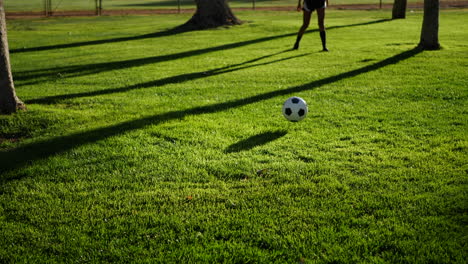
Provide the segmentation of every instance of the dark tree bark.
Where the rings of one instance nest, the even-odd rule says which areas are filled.
[[[426,50],[435,50],[440,49],[439,38],[438,40],[439,24],[439,0],[424,0],[424,12],[423,21],[420,40],[419,47]]]
[[[197,7],[196,12],[190,20],[180,27],[180,29],[189,30],[198,30],[217,27],[221,26],[225,26],[238,25],[242,23],[233,13],[226,0],[195,0]]]
[[[394,0],[394,2],[392,12],[392,19],[404,19],[406,16],[407,0]]]
[[[24,109],[25,107],[24,103],[16,96],[10,64],[8,44],[6,26],[6,22],[4,10],[3,5],[4,0],[0,0],[0,113],[9,114],[16,112],[19,109]]]

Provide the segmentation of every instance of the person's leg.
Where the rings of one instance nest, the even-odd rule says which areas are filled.
[[[325,14],[325,8],[318,8],[317,11],[318,24],[319,28],[323,51],[328,51],[326,44],[326,33],[324,24]]]
[[[297,49],[299,48],[299,44],[302,37],[308,27],[310,23],[311,15],[312,12],[310,11],[305,11],[304,9],[303,14],[303,23],[300,29],[299,30],[296,41],[294,45],[293,49]]]

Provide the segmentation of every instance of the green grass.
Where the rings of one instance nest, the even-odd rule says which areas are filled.
[[[119,9],[163,9],[167,8],[176,9],[180,3],[181,8],[195,8],[195,4],[193,0],[180,0],[180,2],[176,0],[102,0],[103,8],[108,10]],[[52,11],[75,10],[94,10],[95,6],[95,0],[52,0]],[[6,11],[42,11],[44,8],[44,4],[43,0],[5,0],[5,7]],[[255,7],[280,6],[293,6],[297,5],[297,0],[255,0]],[[331,0],[329,4],[373,4],[378,5],[381,0]],[[230,0],[228,4],[232,7],[252,7],[253,3],[252,0]],[[391,4],[394,0],[382,0],[382,3]],[[408,0],[409,3],[416,2],[424,2],[421,0]]]
[[[408,19],[389,21],[390,11],[328,11],[327,18],[329,53],[321,53],[315,22],[304,37],[299,51],[290,51],[302,19],[298,13],[238,12],[236,16],[248,22],[241,26],[171,35],[161,33],[188,20],[190,15],[67,18],[16,20],[7,21],[12,65],[18,95],[28,105],[28,111],[9,116],[0,116],[0,263],[70,262],[259,263],[464,263],[467,258],[467,194],[468,24],[466,10],[441,12],[440,35],[443,50],[422,52],[413,48],[418,44],[422,16],[420,12],[408,13]],[[304,98],[309,104],[309,116],[299,123],[288,123],[281,115],[282,102],[292,95]]]

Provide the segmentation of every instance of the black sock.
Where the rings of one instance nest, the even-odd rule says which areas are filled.
[[[327,47],[326,46],[326,32],[324,31],[320,31],[320,36],[322,44],[323,49],[324,51],[328,51]]]
[[[293,49],[298,49],[299,48],[299,44],[301,40],[302,36],[300,36],[298,35],[295,43]]]

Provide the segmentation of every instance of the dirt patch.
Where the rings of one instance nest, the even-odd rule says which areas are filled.
[[[166,14],[189,13],[194,13],[195,9],[136,9],[114,10],[102,10],[102,15],[147,15]],[[384,4],[381,6],[378,4],[351,4],[349,5],[331,5],[327,8],[341,10],[373,10],[382,8],[383,9],[391,9],[393,5],[391,4]],[[83,10],[81,11],[57,11],[52,14],[52,16],[92,16],[96,15],[95,10]],[[39,17],[44,16],[44,12],[7,12],[6,17],[10,19],[18,18]],[[444,1],[440,2],[440,9],[463,8],[468,8],[468,1],[462,0],[464,1]],[[262,11],[295,11],[295,6],[274,6],[272,7],[256,7],[255,10]],[[412,3],[408,4],[407,9],[423,9],[423,2],[420,3]],[[241,11],[252,10],[251,6],[243,8],[231,8],[235,11]]]

